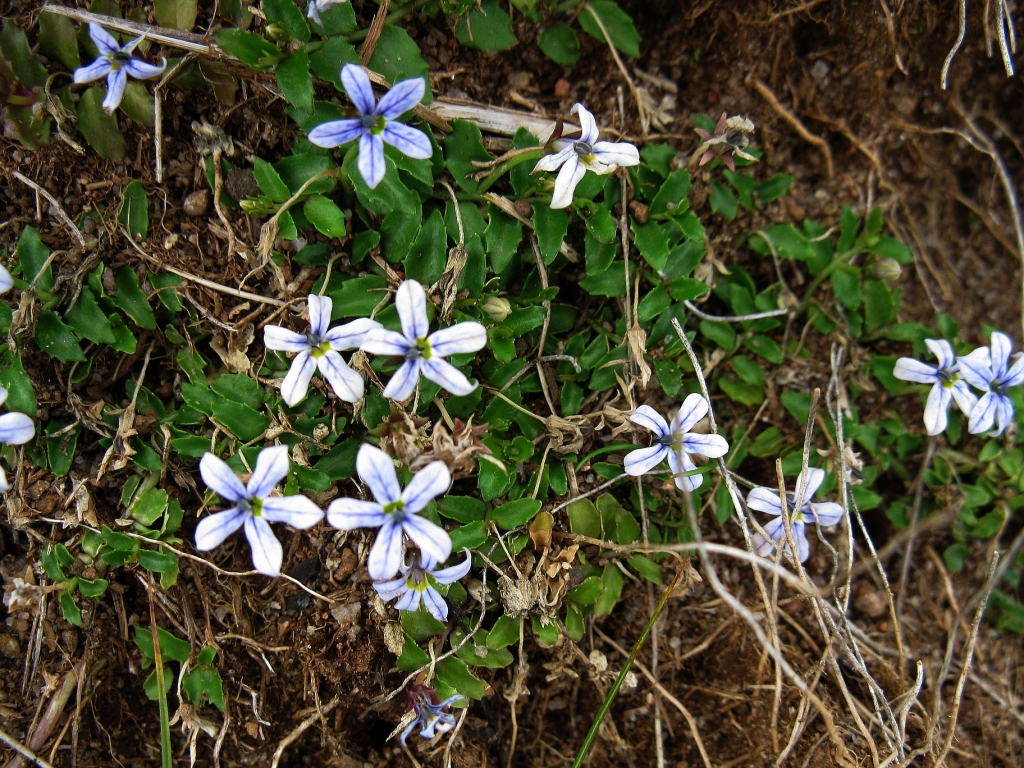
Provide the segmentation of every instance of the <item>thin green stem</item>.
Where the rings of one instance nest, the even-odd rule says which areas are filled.
[[[152,572],[148,572],[150,617],[156,676],[160,722],[161,756],[162,768],[173,768],[173,757],[170,732],[168,703],[167,702],[163,661],[156,621],[153,596],[153,581]]]
[[[477,190],[478,194],[483,194],[503,175],[516,166],[529,160],[535,160],[543,156],[545,152],[544,147],[537,147],[534,151],[524,152],[510,159],[496,167],[492,172],[482,180]]]
[[[629,655],[622,669],[605,698],[584,740],[573,764],[573,768],[580,768],[598,732],[600,726],[629,671],[653,627],[667,603],[683,573],[684,569],[680,568],[669,585],[665,589],[652,615]]]
[[[801,311],[805,311],[810,305],[817,290],[824,281],[834,270],[834,269],[842,264],[847,264],[855,256],[862,252],[862,249],[854,248],[844,253],[838,255],[821,270],[814,278],[804,293],[804,299],[800,307]]]

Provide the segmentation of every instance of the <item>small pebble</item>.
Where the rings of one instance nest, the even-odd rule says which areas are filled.
[[[570,93],[571,86],[568,80],[561,78],[555,83],[554,94],[557,98],[567,98]]]
[[[203,215],[207,210],[210,200],[210,194],[208,190],[204,189],[200,189],[190,194],[185,198],[183,206],[186,215],[193,217],[197,217]]]

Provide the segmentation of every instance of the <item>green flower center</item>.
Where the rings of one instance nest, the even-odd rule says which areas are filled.
[[[386,515],[397,517],[396,522],[404,518],[405,502],[399,499],[383,505],[382,510]]]
[[[311,333],[307,333],[306,338],[311,347],[310,352],[311,356],[315,359],[319,359],[329,352],[331,348],[329,341],[321,338]]]
[[[373,135],[380,135],[384,130],[386,123],[385,118],[370,114],[372,115],[361,115],[359,119],[362,126],[370,131]]]
[[[128,64],[131,60],[130,54],[120,50],[106,56],[111,64],[112,69],[115,71],[119,70],[122,66]]]
[[[421,357],[426,360],[430,360],[432,357],[432,352],[430,344],[426,337],[417,339],[414,347],[410,348],[406,355],[408,359],[419,357]]]
[[[253,515],[253,517],[260,517],[262,513],[263,501],[259,498],[255,498],[253,499],[243,499],[238,501],[236,505],[239,510],[243,512],[247,512]]]

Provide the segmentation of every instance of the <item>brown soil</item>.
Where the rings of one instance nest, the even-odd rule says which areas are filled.
[[[733,224],[710,216],[709,237],[719,259],[774,282],[772,266],[734,243],[736,236],[776,221],[837,223],[842,205],[885,207],[894,234],[913,248],[917,262],[902,275],[903,319],[933,323],[936,312],[950,312],[962,325],[964,338],[980,338],[983,322],[1020,337],[1020,269],[1009,211],[990,159],[940,128],[964,129],[966,116],[992,138],[1014,178],[1024,178],[1024,152],[1016,132],[1024,122],[1024,85],[985,54],[981,3],[972,4],[967,39],[952,68],[949,91],[939,89],[939,70],[956,34],[957,4],[949,0],[889,0],[894,29],[888,31],[882,1],[796,2],[623,1],[644,38],[638,68],[678,83],[677,101],[662,139],[688,152],[696,147],[690,116],[728,111],[753,118],[767,171],[794,174],[791,193],[752,216],[742,212]],[[402,682],[382,639],[388,616],[375,611],[369,581],[350,567],[369,537],[320,529],[283,535],[287,562],[297,563],[295,577],[337,601],[332,608],[287,582],[225,576],[183,559],[181,579],[154,605],[158,621],[196,645],[217,644],[230,724],[211,709],[184,712],[172,731],[179,765],[188,760],[188,726],[208,725],[213,736],[199,732],[196,765],[267,766],[284,738],[319,709],[330,710],[288,745],[279,764],[349,767],[411,764],[388,736],[405,712],[404,694],[376,707],[370,703]],[[796,766],[870,765],[873,757],[857,721],[869,722],[875,707],[863,679],[837,646],[838,666],[821,665],[824,642],[810,604],[780,587],[779,644],[788,661],[816,690],[850,754],[842,758],[819,713],[805,719],[806,699],[787,682],[773,723],[775,667],[750,628],[713,592],[705,580],[671,601],[658,629],[658,679],[688,712],[714,766],[772,766],[799,719],[805,726],[786,764]],[[124,183],[141,178],[161,202],[149,236],[155,244],[176,233],[179,243],[163,256],[169,264],[236,286],[248,269],[226,259],[214,211],[190,219],[180,207],[187,194],[203,188],[189,127],[194,119],[219,123],[247,152],[271,160],[289,149],[293,127],[279,101],[250,86],[230,114],[206,92],[171,89],[165,109],[165,183],[154,183],[152,133],[128,125],[129,154],[121,165],[77,155],[59,141],[31,154],[4,139],[0,242],[10,253],[24,224],[37,226],[51,249],[67,248],[67,231],[9,171],[16,169],[53,192],[72,216],[91,208],[117,206]],[[143,695],[141,663],[129,626],[150,620],[144,572],[118,571],[108,600],[83,603],[85,629],[68,625],[51,599],[39,627],[12,617],[0,632],[0,711],[3,731],[24,736],[70,664],[82,662],[89,672],[41,755],[48,756],[66,723],[53,763],[59,766],[159,765],[158,708]],[[912,687],[917,659],[924,664],[924,691],[907,719],[907,744],[926,746],[932,724],[937,754],[944,739],[972,611],[958,614],[984,584],[989,555],[981,543],[962,574],[949,576],[938,554],[948,542],[940,529],[917,536],[903,607],[903,667],[877,572],[857,573],[849,618],[862,630],[867,664],[893,706]],[[648,588],[628,583],[618,610],[584,637],[579,651],[526,644],[530,673],[515,715],[518,729],[511,766],[569,766],[623,658],[597,630],[629,650],[650,615]],[[437,42],[452,37],[439,20],[414,17],[405,23],[431,61],[435,91],[514,108],[513,89],[555,115],[584,100],[605,125],[618,126],[617,88],[625,90],[626,135],[640,137],[634,104],[606,49],[583,35],[584,60],[570,72],[551,63],[529,41],[494,56]],[[1016,703],[1021,686],[1021,639],[982,625],[946,766],[1021,765],[1024,735]],[[60,526],[73,487],[32,469],[19,518],[8,509],[0,530],[5,582],[37,560],[41,541],[69,541],[77,531]],[[619,693],[587,765],[655,765],[655,696],[640,674],[635,688]],[[495,693],[472,705],[451,757],[454,766],[506,766],[514,727],[505,692],[512,682],[512,668],[488,677]],[[90,378],[76,392],[87,406],[100,401],[121,405],[149,341],[141,337],[137,356],[102,353]],[[703,765],[691,728],[675,706],[659,695],[665,764]],[[64,412],[67,374],[29,346],[25,363],[36,385],[40,409]],[[725,587],[754,612],[764,609],[748,566],[722,558],[714,562]],[[756,88],[758,80],[831,151],[831,175],[822,150],[802,138]],[[107,482],[90,490],[99,522],[118,517],[119,487]],[[213,317],[228,319],[236,300],[200,289],[190,293]],[[147,386],[172,392],[175,372],[169,361],[153,359]],[[103,451],[85,433],[78,476],[94,475]],[[828,348],[820,347],[806,375],[810,387],[828,384]],[[737,526],[704,525],[707,539],[743,547]],[[907,424],[920,420],[914,400],[892,402],[879,390],[873,407],[906,409]],[[866,520],[878,548],[894,533],[881,513]],[[136,263],[138,255],[116,237],[106,264]],[[224,569],[245,570],[247,552],[225,549],[216,558]],[[6,3],[3,14],[29,25],[36,3]],[[414,745],[421,765],[443,766],[443,741],[437,749]],[[891,583],[898,585],[903,545],[882,557]],[[236,212],[231,221],[246,242],[259,239],[253,221]],[[957,626],[951,671],[938,683],[950,631]],[[808,572],[828,574],[832,558],[818,546]],[[606,655],[610,671],[603,674],[582,659],[597,650]],[[184,480],[177,492],[187,510],[200,502]],[[524,42],[536,35],[534,24],[519,17],[515,29]],[[750,423],[754,410],[732,409],[729,425]],[[870,733],[883,759],[889,752],[876,722]],[[750,476],[768,481],[773,467],[752,465]],[[909,483],[888,478],[894,496],[909,493]],[[556,81],[569,78],[569,96],[555,97]],[[940,689],[943,703],[937,721],[931,720]],[[861,536],[857,559],[869,557]],[[649,644],[639,660],[652,666]],[[39,659],[24,658],[31,641]],[[934,752],[914,764],[932,765]]]

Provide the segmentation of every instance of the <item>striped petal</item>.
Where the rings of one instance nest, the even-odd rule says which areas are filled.
[[[112,114],[120,104],[122,99],[127,82],[127,73],[122,69],[110,71],[107,76],[107,93],[102,105],[104,111],[108,114]]]
[[[307,301],[310,326],[310,331],[312,335],[318,338],[323,338],[326,334],[330,323],[333,304],[332,298],[325,296],[321,296],[314,294],[309,294]]]
[[[307,350],[303,350],[293,359],[289,371],[281,385],[281,394],[287,405],[293,406],[302,400],[306,395],[310,381],[317,367],[316,361]]]
[[[377,502],[382,505],[390,503],[401,499],[402,493],[398,482],[394,464],[391,458],[380,448],[365,443],[359,447],[356,462],[356,469],[360,478],[369,488]]]
[[[283,557],[283,549],[273,532],[267,520],[247,515],[244,523],[245,533],[251,549],[254,568],[262,574],[273,577],[279,576]]]
[[[359,528],[368,528],[379,527],[385,524],[389,518],[382,510],[381,504],[374,502],[344,497],[332,501],[328,508],[326,517],[328,524],[339,530],[353,530]]]
[[[361,135],[359,141],[359,149],[357,166],[361,175],[369,188],[374,189],[384,177],[386,169],[382,138],[378,135],[367,132]]]
[[[573,155],[563,164],[556,178],[550,208],[555,209],[563,209],[569,207],[572,203],[574,192],[576,187],[582,179],[586,172],[586,167]]]
[[[274,325],[269,325],[264,328],[264,344],[269,349],[294,353],[310,350],[310,344],[306,336],[282,327]]]
[[[402,524],[402,528],[409,537],[420,549],[424,553],[438,562],[446,561],[451,553],[451,541],[447,532],[439,526],[417,515],[407,515]]]
[[[383,396],[397,402],[403,402],[411,397],[418,383],[421,370],[422,358],[407,359],[393,375],[383,392]]]
[[[577,115],[581,126],[581,137],[579,140],[588,144],[593,145],[597,142],[599,131],[593,114],[581,103],[575,103],[569,114]]]
[[[288,446],[284,445],[263,448],[258,455],[256,465],[247,484],[247,494],[249,498],[258,498],[262,499],[269,496],[276,486],[287,476],[290,466]]]
[[[385,126],[381,136],[383,141],[393,146],[405,155],[414,159],[429,159],[433,153],[433,148],[427,136],[420,130],[397,122],[389,121]]]
[[[451,477],[447,465],[441,461],[434,461],[415,474],[401,495],[407,513],[416,513],[422,510],[433,499],[445,493],[451,484]]]
[[[243,525],[248,514],[235,508],[209,515],[198,522],[195,532],[195,542],[197,550],[202,551],[212,550],[221,544],[226,538],[239,529]]]
[[[359,318],[348,323],[329,329],[322,337],[330,343],[331,349],[338,351],[358,348],[363,343],[370,332],[381,328],[381,324],[368,318]]]
[[[296,529],[303,530],[310,528],[324,518],[324,513],[313,501],[302,495],[294,495],[283,497],[269,497],[263,500],[262,516],[271,522],[283,522]]]
[[[485,327],[477,322],[463,322],[439,330],[427,336],[432,356],[447,357],[453,354],[460,354],[479,351],[487,344],[487,332]]]
[[[397,83],[386,93],[382,96],[376,107],[375,113],[390,121],[415,108],[424,98],[426,87],[425,81],[421,76],[404,80]]]
[[[395,298],[395,303],[400,319],[403,333],[408,340],[426,338],[429,332],[429,321],[427,315],[427,303],[425,290],[421,284],[415,280],[406,280],[398,288]]]
[[[648,473],[660,464],[669,452],[668,447],[657,444],[646,448],[637,449],[627,454],[624,459],[624,470],[631,476],[638,477]]]
[[[324,148],[333,148],[348,143],[357,139],[367,131],[360,120],[351,118],[326,122],[319,125],[310,130],[308,136],[311,143]]]
[[[478,384],[469,380],[464,374],[451,364],[438,357],[427,360],[422,360],[420,366],[423,376],[439,385],[447,391],[457,396],[468,395],[476,389]]]
[[[0,443],[12,445],[21,445],[30,441],[35,435],[35,425],[31,418],[25,414],[17,412],[11,412],[0,415]]]
[[[247,497],[246,489],[232,469],[223,461],[212,453],[206,453],[202,458],[199,464],[200,474],[206,486],[211,489],[224,501],[237,502]]]
[[[317,362],[319,369],[331,386],[336,395],[345,402],[356,403],[362,399],[364,392],[364,380],[344,360],[338,352],[331,350],[319,358]]]
[[[345,90],[356,109],[362,115],[371,115],[375,114],[376,103],[371,84],[368,76],[362,67],[354,64],[345,64],[340,73],[340,79]]]
[[[700,393],[692,393],[686,397],[673,420],[673,433],[687,433],[702,419],[708,414],[708,403]]]
[[[640,405],[629,418],[631,422],[646,429],[659,438],[669,434],[669,423],[656,410],[647,405]]]
[[[393,578],[398,572],[402,563],[403,547],[403,527],[389,520],[380,529],[369,555],[367,562],[367,570],[370,577],[376,580],[384,580]]]

